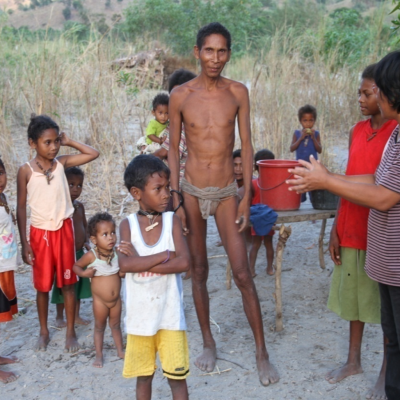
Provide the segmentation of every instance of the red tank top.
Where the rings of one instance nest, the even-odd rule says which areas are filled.
[[[384,148],[391,134],[398,124],[393,120],[386,122],[378,131],[375,137],[367,141],[367,139],[376,131],[371,128],[370,119],[358,122],[354,127],[351,146],[350,147],[346,175],[353,175],[374,174],[381,160]],[[338,212],[337,225],[337,231],[339,238],[340,246],[363,250],[367,250],[367,229],[369,209],[352,203],[344,199],[341,199],[340,208]]]

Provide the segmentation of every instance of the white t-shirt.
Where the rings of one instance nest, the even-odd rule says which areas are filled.
[[[125,319],[126,333],[143,336],[154,336],[160,329],[171,330],[186,330],[186,325],[183,306],[183,291],[181,275],[176,273],[163,275],[149,272],[141,273],[127,273],[125,278],[126,288],[126,314]],[[172,232],[174,212],[163,212],[162,217],[162,231],[158,242],[151,246],[144,243],[136,213],[128,216],[131,233],[131,242],[140,256],[154,255],[168,250],[175,251]]]
[[[17,240],[14,225],[12,221],[12,216],[6,212],[5,207],[0,206],[0,273],[17,269],[18,263],[18,257]]]

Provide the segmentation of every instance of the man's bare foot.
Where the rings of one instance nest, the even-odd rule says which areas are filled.
[[[3,365],[17,363],[19,362],[19,360],[18,358],[14,356],[8,357],[4,357],[0,356],[0,365]]]
[[[75,318],[75,324],[82,325],[88,325],[90,322],[90,320],[84,319],[79,316],[78,316],[76,317]]]
[[[92,367],[98,368],[102,368],[103,366],[103,356],[102,354],[100,355],[96,355],[95,359],[92,365],[94,366]]]
[[[325,377],[325,378],[329,383],[334,384],[341,381],[342,380],[349,376],[359,374],[363,372],[362,368],[360,364],[352,364],[346,363],[341,367],[332,371],[329,372]]]
[[[208,372],[212,372],[214,369],[216,364],[216,360],[217,354],[215,346],[213,347],[204,347],[203,352],[195,361],[195,364],[200,370]]]
[[[67,325],[66,321],[62,318],[56,318],[55,325],[58,328],[63,328],[67,326]]]
[[[276,270],[272,267],[267,267],[266,270],[267,275],[271,275],[270,276],[274,275],[275,271]]]
[[[366,396],[367,399],[372,400],[386,400],[387,398],[385,391],[385,374],[380,374],[374,387],[369,390]]]
[[[67,353],[74,353],[78,351],[81,347],[76,337],[77,336],[67,336],[65,346],[64,352]]]
[[[15,381],[18,379],[18,376],[12,372],[8,372],[2,371],[0,369],[0,381],[7,384]]]
[[[48,332],[47,334],[41,334],[36,344],[34,349],[37,351],[45,351],[47,350],[47,346],[50,340]]]
[[[256,357],[257,368],[260,382],[264,386],[268,386],[269,384],[273,384],[279,381],[280,377],[279,374],[273,364],[271,364],[266,356],[262,356],[260,357]]]

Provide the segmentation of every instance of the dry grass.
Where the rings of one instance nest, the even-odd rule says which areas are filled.
[[[122,177],[125,166],[135,154],[135,144],[150,116],[150,102],[155,92],[141,88],[133,95],[133,88],[122,83],[118,74],[110,68],[110,63],[115,57],[132,53],[136,48],[120,48],[116,45],[105,41],[91,42],[85,46],[62,39],[53,42],[21,43],[12,46],[8,43],[0,43],[1,54],[12,54],[13,61],[3,62],[0,80],[0,124],[1,134],[0,151],[9,171],[9,191],[15,192],[15,177],[17,166],[31,158],[26,140],[26,129],[31,113],[45,113],[53,117],[67,134],[100,150],[101,158],[84,167],[86,178],[83,200],[86,204],[89,212],[107,209],[115,215],[120,213],[127,203],[127,192],[123,185]],[[251,88],[252,122],[255,148],[269,147],[279,157],[289,157],[288,151],[294,129],[298,127],[297,108],[309,102],[318,108],[318,123],[325,151],[325,160],[331,161],[328,156],[331,151],[331,145],[337,141],[338,136],[345,135],[351,125],[359,119],[356,94],[360,70],[344,69],[333,75],[329,72],[331,65],[318,60],[313,64],[305,64],[292,46],[283,52],[278,50],[278,42],[272,44],[271,50],[261,55],[257,61],[252,58],[244,58],[232,62],[227,71],[228,76],[248,83]]]

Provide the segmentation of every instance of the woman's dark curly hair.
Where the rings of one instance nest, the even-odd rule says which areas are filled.
[[[115,226],[115,222],[113,218],[109,213],[105,212],[98,212],[89,219],[88,224],[88,231],[90,236],[96,236],[97,230],[97,224],[101,222],[112,222]]]

